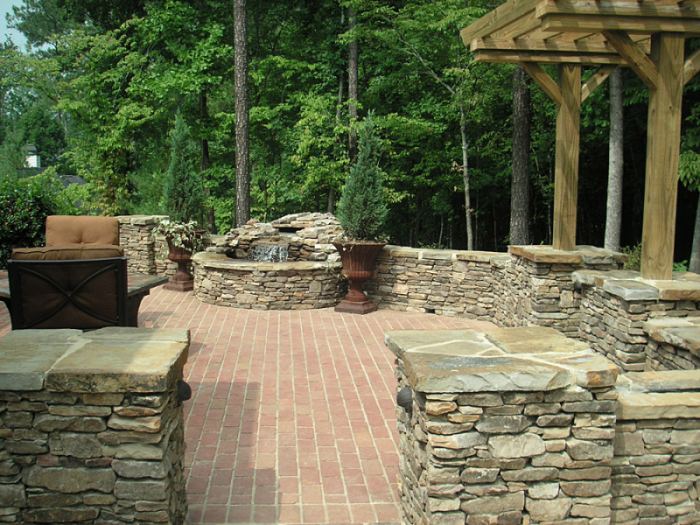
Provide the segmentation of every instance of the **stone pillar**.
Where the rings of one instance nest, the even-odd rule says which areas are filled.
[[[700,317],[676,318],[670,317],[650,321],[644,324],[644,331],[649,337],[645,350],[647,370],[700,370]]]
[[[158,223],[168,216],[158,215],[135,215],[131,216],[117,216],[120,224],[120,244],[124,249],[128,260],[127,264],[129,272],[141,273],[153,275],[157,274],[157,248],[153,230]]]
[[[587,270],[575,272],[573,280],[579,292],[581,309],[579,337],[590,344],[593,349],[606,356],[626,371],[640,371],[667,367],[654,362],[654,355],[647,356],[649,338],[644,326],[647,321],[669,317],[690,317],[700,315],[700,284],[695,274],[680,274],[677,279],[666,281],[654,281],[641,279],[639,272],[627,271],[601,272]],[[672,367],[667,360],[668,368]]]
[[[700,524],[700,499],[698,495],[700,484],[700,370],[639,373],[629,374],[620,381],[612,481],[612,524]]]
[[[579,246],[573,251],[556,250],[549,246],[510,246],[509,251],[512,257],[511,265],[507,266],[500,284],[500,302],[495,321],[502,326],[525,326],[532,325],[552,327],[571,337],[577,336],[580,319],[579,302],[575,293],[572,273],[581,269],[612,270],[621,268],[625,258],[622,254],[590,246]]]
[[[78,523],[92,524],[123,523],[158,523],[178,525],[185,523],[187,508],[183,470],[184,448],[183,410],[177,387],[187,355],[189,335],[183,330],[108,328],[85,333],[75,330],[36,330],[14,331],[0,340],[0,515],[2,523]]]
[[[516,524],[607,525],[610,521],[610,481],[615,425],[617,367],[582,344],[546,327],[492,329],[488,331],[408,331],[387,333],[387,344],[397,357],[401,506],[405,523],[439,525]]]

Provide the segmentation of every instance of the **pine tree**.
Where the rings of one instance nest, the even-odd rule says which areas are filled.
[[[171,133],[171,143],[170,160],[166,177],[165,194],[166,206],[172,220],[182,222],[196,221],[200,223],[203,213],[203,188],[197,167],[197,153],[195,145],[191,138],[189,127],[179,113],[176,117],[174,127]]]
[[[356,163],[351,168],[340,200],[338,204],[338,217],[348,237],[357,240],[377,240],[382,237],[387,213],[387,208],[384,195],[383,182],[383,173],[379,166],[379,159],[381,155],[381,142],[371,112],[364,120],[358,131],[358,150]]]

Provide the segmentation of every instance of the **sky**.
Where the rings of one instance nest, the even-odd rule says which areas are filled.
[[[22,4],[24,0],[0,0],[0,41],[5,41],[8,36],[18,47],[19,49],[24,50],[26,44],[26,40],[21,33],[13,29],[7,29],[6,14],[12,11],[12,6],[18,6]]]

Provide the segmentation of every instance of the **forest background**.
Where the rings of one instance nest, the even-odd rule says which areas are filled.
[[[359,120],[371,110],[383,140],[382,166],[389,205],[388,235],[395,245],[467,248],[467,214],[472,221],[473,249],[503,251],[509,242],[513,135],[513,99],[517,66],[474,63],[458,32],[501,2],[481,0],[285,0],[260,0],[246,3],[247,35],[251,216],[264,221],[298,211],[333,211],[350,165],[355,111]],[[0,44],[0,182],[14,184],[36,173],[24,167],[25,145],[35,144],[46,168],[36,180],[65,213],[169,213],[163,197],[172,133],[178,114],[189,128],[186,152],[194,176],[201,177],[205,198],[201,220],[212,232],[226,233],[236,222],[236,166],[233,2],[229,0],[25,0],[8,16],[8,23],[26,36],[27,48],[19,49],[8,38]],[[525,84],[529,141],[525,188],[515,188],[517,202],[527,201],[527,231],[530,243],[551,243],[553,186],[555,107],[535,85]],[[608,168],[609,103],[607,86],[598,89],[582,108],[578,243],[603,246]],[[621,245],[634,247],[641,237],[646,139],[647,91],[631,71],[624,72],[624,171]],[[675,261],[689,260],[700,184],[700,82],[696,79],[685,88],[681,172]],[[348,97],[348,60],[357,45],[357,97]],[[87,184],[63,186],[63,182],[77,175]],[[469,179],[469,214],[465,207],[465,170]]]

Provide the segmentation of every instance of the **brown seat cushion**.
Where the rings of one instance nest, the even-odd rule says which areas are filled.
[[[65,260],[88,259],[100,259],[114,257],[119,257],[124,255],[123,248],[114,245],[94,244],[67,244],[69,245],[40,247],[34,248],[17,248],[12,251],[11,258],[15,260]]]
[[[119,245],[119,221],[114,217],[88,216],[67,216],[53,215],[46,218],[46,245],[51,246],[75,244]]]

